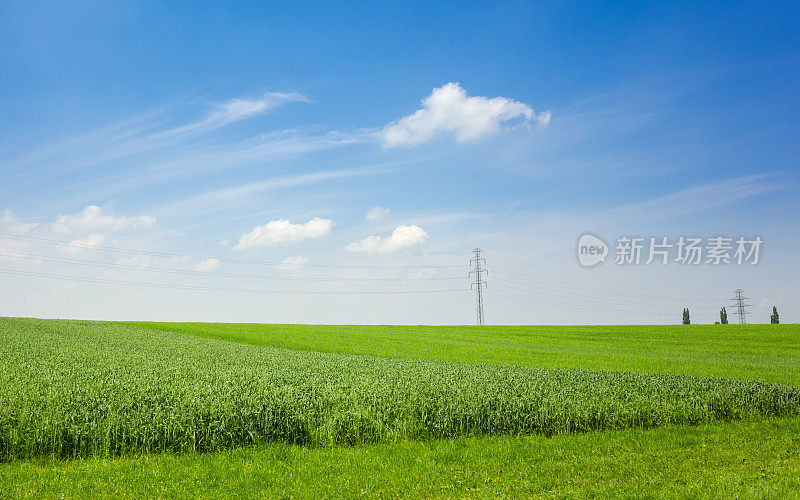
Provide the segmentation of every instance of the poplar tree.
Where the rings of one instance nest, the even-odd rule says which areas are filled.
[[[773,306],[773,314],[770,316],[771,324],[779,324],[779,315],[775,306]]]

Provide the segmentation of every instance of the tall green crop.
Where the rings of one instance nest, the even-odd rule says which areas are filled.
[[[165,451],[207,451],[267,441],[280,441],[310,445],[351,444],[488,434],[568,433],[761,416],[797,414],[800,409],[800,389],[762,383],[663,375],[571,370],[543,370],[513,366],[475,365],[303,352],[209,340],[171,333],[96,323],[0,319],[0,460],[39,456],[78,457]]]

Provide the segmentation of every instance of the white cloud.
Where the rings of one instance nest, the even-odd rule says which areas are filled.
[[[639,215],[647,219],[676,217],[695,212],[729,204],[738,200],[776,191],[781,188],[780,183],[769,176],[761,174],[741,177],[718,181],[707,184],[697,185],[656,198],[645,201],[624,205],[608,210],[595,213],[604,220],[613,220],[621,216]]]
[[[150,228],[154,226],[156,222],[155,218],[151,216],[141,215],[128,217],[124,216],[115,216],[105,213],[103,208],[93,205],[89,205],[77,214],[65,215],[59,215],[53,225],[53,229],[58,232],[65,232],[83,229],[97,229],[120,230],[143,228]]]
[[[220,260],[216,258],[209,258],[202,261],[193,266],[194,269],[200,271],[210,271],[216,268],[220,265]]]
[[[538,123],[542,126],[548,126],[550,122],[551,118],[552,115],[550,111],[546,111],[539,113],[536,118]]]
[[[107,238],[107,235],[93,233],[86,236],[69,241],[66,246],[65,249],[69,251],[79,251],[90,247],[94,247],[105,242]]]
[[[368,209],[365,215],[365,219],[370,222],[376,222],[388,216],[391,212],[389,209],[378,206]]]
[[[173,255],[170,257],[170,261],[174,263],[186,263],[192,260],[188,255]]]
[[[32,229],[36,228],[39,224],[22,222],[20,219],[13,215],[13,212],[9,209],[5,209],[0,220],[2,220],[4,227],[12,233],[26,233]]]
[[[300,256],[293,256],[285,259],[280,263],[276,265],[277,268],[290,271],[296,271],[302,269],[309,261],[308,257]]]
[[[188,212],[196,214],[222,203],[227,205],[261,193],[267,191],[321,183],[331,180],[353,177],[383,174],[391,172],[391,170],[371,167],[366,169],[349,169],[325,172],[316,172],[285,177],[277,177],[215,190],[209,191],[194,195],[168,203],[159,208],[159,212],[184,214]]]
[[[150,267],[152,260],[150,256],[142,255],[135,255],[128,257],[121,257],[117,259],[115,263],[122,265],[138,267]]]
[[[421,280],[428,279],[436,275],[436,270],[431,268],[424,268],[413,272],[408,275],[409,279],[414,280]]]
[[[495,134],[501,130],[504,123],[510,120],[521,120],[525,122],[536,119],[540,125],[545,126],[550,122],[551,113],[546,111],[537,116],[531,107],[524,103],[501,97],[490,98],[479,96],[468,96],[465,90],[457,83],[452,82],[434,89],[431,94],[422,101],[422,108],[414,113],[386,126],[382,134],[384,147],[419,144],[429,141],[442,134],[453,134],[458,142],[474,140]]]
[[[195,119],[185,120],[189,113],[183,112],[184,99],[149,110],[89,133],[76,135],[61,142],[41,147],[7,165],[16,177],[26,177],[39,180],[79,169],[98,167],[91,179],[82,179],[62,187],[86,199],[87,187],[93,187],[107,194],[110,186],[128,187],[132,184],[147,184],[159,181],[165,177],[196,175],[199,165],[216,170],[230,168],[232,162],[262,163],[264,155],[278,150],[274,155],[300,154],[308,150],[317,150],[373,139],[365,133],[351,134],[301,134],[295,129],[280,131],[286,136],[279,140],[272,134],[260,134],[243,141],[243,136],[230,141],[207,141],[203,136],[234,123],[265,114],[282,105],[291,102],[309,102],[308,98],[298,93],[263,93],[259,98],[236,98],[217,103],[210,103],[206,112]]]
[[[380,236],[372,235],[360,240],[351,243],[347,245],[346,250],[354,252],[385,253],[397,252],[423,243],[427,240],[428,236],[426,232],[420,227],[415,225],[402,225],[395,228],[395,229],[389,237],[383,238]]]
[[[104,208],[90,205],[76,214],[59,215],[54,222],[30,223],[23,222],[8,209],[0,214],[0,221],[7,231],[24,234],[34,228],[38,228],[60,240],[69,239],[60,249],[70,252],[75,252],[100,245],[108,241],[108,236],[95,231],[111,231],[142,228],[150,228],[155,225],[156,221],[154,217],[144,215],[132,216],[116,216],[106,213]]]
[[[272,245],[285,243],[296,242],[311,238],[318,238],[329,234],[333,225],[332,220],[315,217],[304,223],[298,224],[294,224],[285,219],[271,221],[264,225],[255,227],[251,232],[242,235],[239,239],[236,249],[242,249],[254,246],[265,245]]]
[[[221,125],[241,121],[264,113],[286,102],[309,102],[308,98],[298,93],[265,93],[261,99],[242,99],[240,98],[232,99],[222,104],[218,105],[216,110],[209,115],[206,122],[211,123],[217,123]]]

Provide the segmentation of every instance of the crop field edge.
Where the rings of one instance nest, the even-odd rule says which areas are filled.
[[[167,453],[105,459],[95,458],[72,460],[36,459],[0,464],[0,496],[20,498],[52,498],[101,495],[111,497],[183,497],[188,490],[195,495],[216,498],[235,496],[304,498],[337,496],[492,497],[522,496],[551,497],[575,496],[678,497],[774,497],[795,498],[800,490],[800,418],[784,418],[689,426],[671,426],[647,430],[601,431],[579,435],[467,438],[347,447],[313,448],[276,443],[213,453],[177,455]]]

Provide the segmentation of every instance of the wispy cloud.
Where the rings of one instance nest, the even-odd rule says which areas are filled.
[[[144,138],[147,141],[151,141],[166,138],[185,136],[189,134],[201,134],[238,122],[262,115],[284,104],[291,102],[311,102],[308,98],[301,94],[293,92],[289,93],[269,92],[257,99],[241,98],[235,98],[212,106],[212,110],[201,119],[168,129]]]
[[[194,265],[193,268],[194,270],[203,271],[210,271],[220,266],[220,259],[214,258],[208,258]]]
[[[262,114],[286,102],[311,102],[306,96],[295,92],[288,93],[268,92],[258,99],[245,99],[239,98],[230,100],[217,106],[217,109],[209,115],[205,121],[208,123],[216,123],[224,125]]]
[[[199,213],[211,207],[217,207],[222,204],[228,204],[245,200],[251,197],[269,191],[314,184],[346,178],[386,174],[392,172],[392,168],[378,166],[376,167],[348,169],[318,172],[297,175],[279,176],[203,192],[195,194],[169,202],[156,209],[157,213],[173,216],[178,216],[188,213]]]
[[[275,265],[276,268],[287,271],[297,271],[301,269],[306,266],[309,262],[309,258],[302,256],[292,256],[286,258],[278,264]]]
[[[377,222],[381,220],[391,214],[391,210],[380,206],[376,206],[368,210],[365,215],[365,220],[369,222]]]
[[[680,216],[730,204],[743,199],[779,190],[781,185],[771,179],[768,174],[734,178],[712,183],[692,186],[672,193],[645,201],[621,206],[601,213],[600,218],[613,217],[623,218],[634,214],[644,214],[651,219],[663,219]]]
[[[148,186],[164,185],[180,178],[215,175],[221,171],[243,170],[315,152],[374,140],[372,130],[328,131],[308,127],[257,132],[254,128],[227,128],[232,124],[242,122],[267,113],[284,104],[292,102],[309,102],[308,98],[298,93],[268,93],[256,98],[238,98],[208,105],[201,117],[185,119],[187,102],[174,103],[52,146],[42,146],[39,151],[17,160],[3,161],[2,166],[5,177],[21,186],[36,186],[46,183],[54,186],[46,191],[34,190],[39,195],[39,202],[71,204],[78,200],[119,198]]]
[[[0,168],[8,180],[29,193],[25,201],[63,211],[88,200],[133,199],[161,199],[162,209],[179,211],[194,206],[207,211],[207,207],[198,204],[204,199],[230,199],[238,194],[246,194],[360,174],[340,172],[294,176],[273,182],[276,174],[289,171],[290,163],[313,153],[375,142],[375,130],[368,129],[331,130],[312,125],[261,131],[262,121],[237,127],[231,126],[269,113],[282,105],[310,101],[305,95],[293,92],[277,93],[273,92],[252,98],[242,97],[200,105],[204,108],[199,115],[192,110],[198,106],[197,98],[173,102],[87,134],[83,134],[51,146],[44,145],[28,156],[14,161],[1,161]],[[247,179],[270,177],[268,181],[253,181],[230,187],[230,178]],[[211,185],[224,186],[212,192],[202,192]],[[166,195],[158,198],[150,197],[156,191]]]
[[[237,98],[221,103],[211,105],[211,109],[199,118],[187,120],[176,118],[174,106],[164,106],[122,121],[117,124],[47,147],[43,147],[41,152],[33,154],[16,162],[10,162],[11,170],[22,174],[47,168],[52,169],[54,165],[61,171],[70,171],[108,163],[113,161],[167,149],[199,138],[205,134],[223,127],[264,114],[287,102],[309,102],[305,96],[295,93],[267,93],[258,99]]]
[[[214,175],[222,171],[229,172],[258,167],[312,153],[362,143],[371,139],[369,134],[363,131],[347,133],[337,132],[315,133],[292,129],[267,133],[236,142],[203,141],[199,143],[193,143],[191,148],[166,151],[154,157],[142,160],[131,168],[125,168],[111,175],[93,176],[69,182],[61,188],[51,192],[51,196],[60,195],[66,196],[77,190],[96,198],[111,198],[128,191],[143,187],[169,183],[182,178]]]

